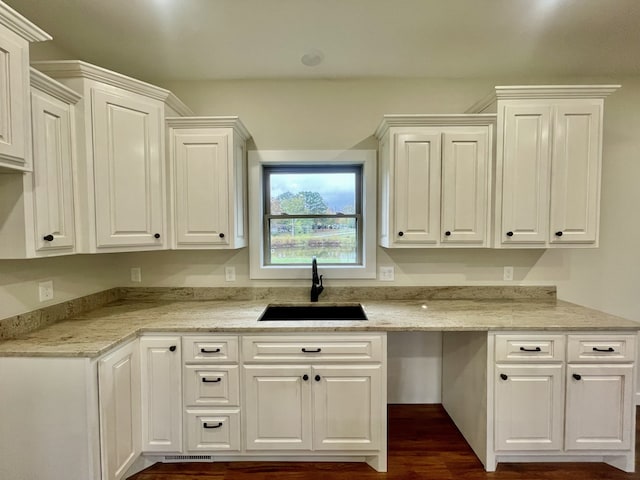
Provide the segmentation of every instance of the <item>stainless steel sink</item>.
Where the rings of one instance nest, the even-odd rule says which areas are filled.
[[[361,304],[352,304],[328,305],[319,304],[306,305],[268,305],[258,321],[363,321],[368,320]]]

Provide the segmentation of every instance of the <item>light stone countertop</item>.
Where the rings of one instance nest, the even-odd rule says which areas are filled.
[[[361,301],[369,321],[299,321],[257,322],[269,301],[148,301],[121,300],[98,309],[29,333],[17,338],[0,343],[0,356],[77,357],[98,357],[119,344],[146,332],[205,333],[273,333],[296,332],[301,333],[371,331],[389,332],[416,331],[549,331],[599,331],[610,330],[636,332],[640,329],[639,323],[559,300],[538,299],[475,300],[437,300]],[[326,301],[316,305],[328,305]]]

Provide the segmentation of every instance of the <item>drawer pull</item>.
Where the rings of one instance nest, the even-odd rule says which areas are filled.
[[[222,378],[219,377],[214,379],[209,379],[205,377],[203,377],[202,380],[203,383],[216,383],[221,382]]]
[[[574,374],[572,375],[575,380],[581,380],[581,375],[578,374]]]
[[[614,348],[613,347],[605,348],[607,349],[602,349],[597,347],[593,347],[593,351],[596,352],[615,352]]]
[[[215,425],[209,425],[209,424],[205,422],[202,426],[206,429],[212,429],[219,428],[223,426],[223,422],[219,422]]]
[[[312,349],[308,349],[303,347],[301,350],[304,353],[319,353],[321,352],[321,348]]]
[[[500,378],[503,380],[507,380],[508,378],[508,376],[506,374],[502,373],[501,375],[500,373]]]
[[[212,350],[208,350],[205,348],[201,348],[200,351],[202,353],[220,353],[222,349],[218,348]]]
[[[520,347],[520,351],[527,352],[541,352],[541,348],[539,347],[531,348]]]

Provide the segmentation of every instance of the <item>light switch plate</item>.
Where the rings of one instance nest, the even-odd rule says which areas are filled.
[[[53,280],[41,282],[39,284],[39,301],[42,302],[53,300],[54,299]]]
[[[379,267],[379,273],[378,277],[380,281],[394,281],[395,276],[394,273],[394,267],[392,266],[386,266],[382,267],[383,266]]]

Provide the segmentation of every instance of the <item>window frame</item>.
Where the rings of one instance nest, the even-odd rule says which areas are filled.
[[[297,279],[310,278],[310,265],[265,264],[265,248],[268,233],[265,206],[265,198],[268,194],[264,180],[264,169],[273,167],[310,168],[357,166],[361,168],[360,182],[356,182],[360,189],[360,215],[361,227],[358,231],[361,248],[359,264],[318,264],[319,269],[325,274],[327,279],[347,279],[376,278],[376,178],[377,174],[375,150],[253,150],[248,152],[249,194],[249,241],[250,279]],[[301,217],[301,215],[291,215],[291,217]]]

